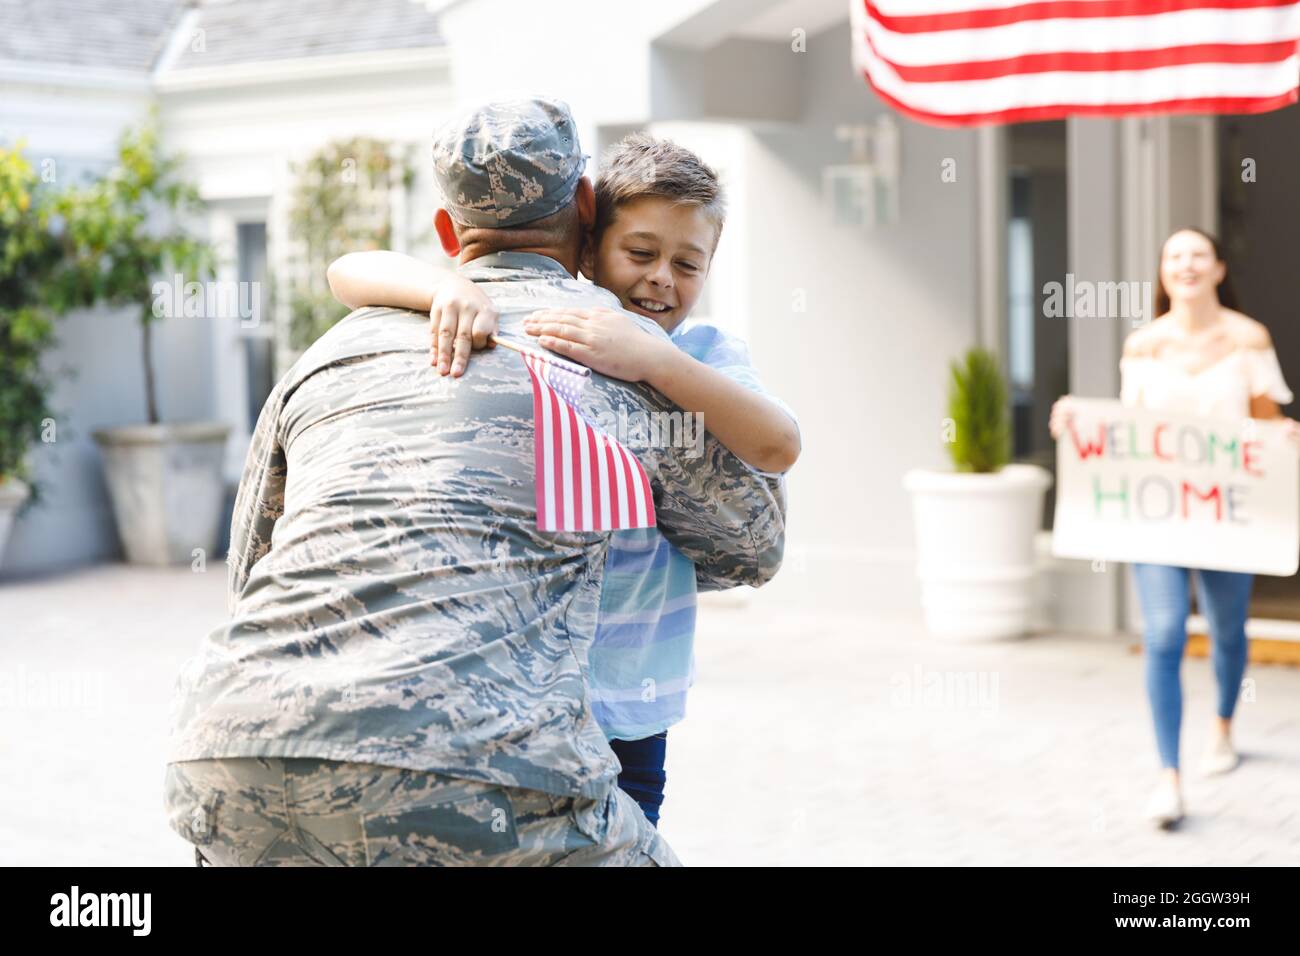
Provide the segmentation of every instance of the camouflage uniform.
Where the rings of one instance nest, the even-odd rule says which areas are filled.
[[[495,103],[443,124],[435,138],[433,150],[434,172],[442,190],[447,211],[460,224],[494,228],[516,226],[553,214],[570,203],[585,166],[572,116],[563,101],[537,98]]]
[[[230,551],[230,622],[211,633],[180,677],[166,794],[171,826],[219,863],[329,860],[321,845],[340,861],[671,863],[676,859],[630,799],[613,785],[619,766],[592,714],[584,681],[609,533],[537,531],[531,382],[519,354],[502,348],[479,354],[462,378],[441,377],[429,365],[427,317],[395,309],[361,309],[324,334],[277,384],[259,417],[236,503]],[[780,565],[785,504],[779,480],[750,469],[709,436],[700,458],[648,445],[641,434],[629,442],[653,483],[659,528],[697,566],[705,586],[762,585]],[[500,337],[535,342],[520,329],[524,316],[541,307],[618,307],[614,295],[574,279],[554,260],[535,254],[497,253],[461,266],[461,274],[479,283],[501,312]],[[673,409],[648,387],[593,376],[581,399],[584,414],[613,435],[618,416]],[[665,336],[651,321],[632,316],[649,335]]]
[[[636,803],[618,787],[610,787],[601,799],[561,797],[534,790],[504,788],[447,776],[382,766],[300,758],[235,758],[178,763],[169,768],[167,802],[171,827],[192,843],[209,864],[231,866],[594,865],[677,865],[676,857],[645,819]]]

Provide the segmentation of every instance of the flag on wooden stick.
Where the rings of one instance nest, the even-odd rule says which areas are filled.
[[[590,424],[577,410],[580,395],[590,377],[589,370],[539,352],[521,350],[532,382],[534,405],[537,528],[546,531],[602,531],[656,526],[651,484],[638,460],[622,445]]]
[[[884,102],[913,118],[938,125],[962,126],[1047,120],[1076,115],[1113,116],[1156,113],[1253,113],[1277,109],[1296,102],[1300,78],[1300,2],[1291,0],[907,0],[851,0],[854,63]]]

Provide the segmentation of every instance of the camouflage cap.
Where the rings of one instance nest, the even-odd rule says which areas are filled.
[[[434,172],[450,217],[463,225],[492,228],[514,227],[555,213],[572,200],[587,160],[580,148],[576,128],[568,106],[560,100],[538,97],[487,103],[442,125],[435,134],[433,150]]]

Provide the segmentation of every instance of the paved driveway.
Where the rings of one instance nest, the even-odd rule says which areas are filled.
[[[1235,865],[1300,863],[1300,668],[1252,667],[1237,726],[1242,767],[1220,780],[1187,779],[1188,818],[1178,833],[1153,832],[1138,818],[1157,766],[1142,691],[1141,658],[1128,652],[1128,641],[1055,635],[995,646],[957,647],[935,644],[910,623],[773,606],[760,591],[748,606],[710,600],[702,612],[698,651],[699,677],[687,720],[670,733],[664,833],[687,864],[900,864]],[[171,682],[204,633],[224,618],[224,564],[199,572],[104,566],[43,580],[0,583],[0,863],[189,865],[193,856],[162,820],[161,789]],[[1184,760],[1191,764],[1205,741],[1212,710],[1212,675],[1206,660],[1185,661]]]

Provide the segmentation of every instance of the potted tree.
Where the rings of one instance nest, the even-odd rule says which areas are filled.
[[[55,419],[47,401],[52,382],[40,359],[53,340],[52,313],[59,291],[52,281],[60,251],[47,227],[46,209],[38,192],[39,178],[19,149],[0,148],[0,560],[17,514],[33,494],[28,453]]]
[[[155,120],[123,134],[115,167],[91,185],[66,191],[58,199],[66,250],[75,266],[71,271],[76,291],[90,301],[136,308],[140,326],[146,423],[96,431],[93,436],[102,451],[115,518],[128,561],[156,565],[192,562],[196,551],[211,552],[217,544],[224,497],[221,464],[229,426],[213,422],[162,423],[159,413],[153,351],[153,325],[172,311],[171,304],[186,298],[186,315],[205,315],[204,309],[189,310],[190,302],[205,303],[202,282],[213,274],[214,257],[210,246],[184,229],[185,218],[202,209],[196,189],[180,178],[181,160],[162,154]],[[173,282],[183,282],[183,289],[172,289]]]
[[[912,494],[924,615],[928,630],[939,637],[975,641],[1019,637],[1028,631],[1033,612],[1035,561],[1034,539],[1041,519],[1044,495],[1052,480],[1049,472],[1035,465],[1010,464],[1010,431],[1007,390],[995,355],[981,349],[971,349],[962,363],[953,361],[944,438],[955,469],[952,473],[915,469],[904,475],[904,487]]]

